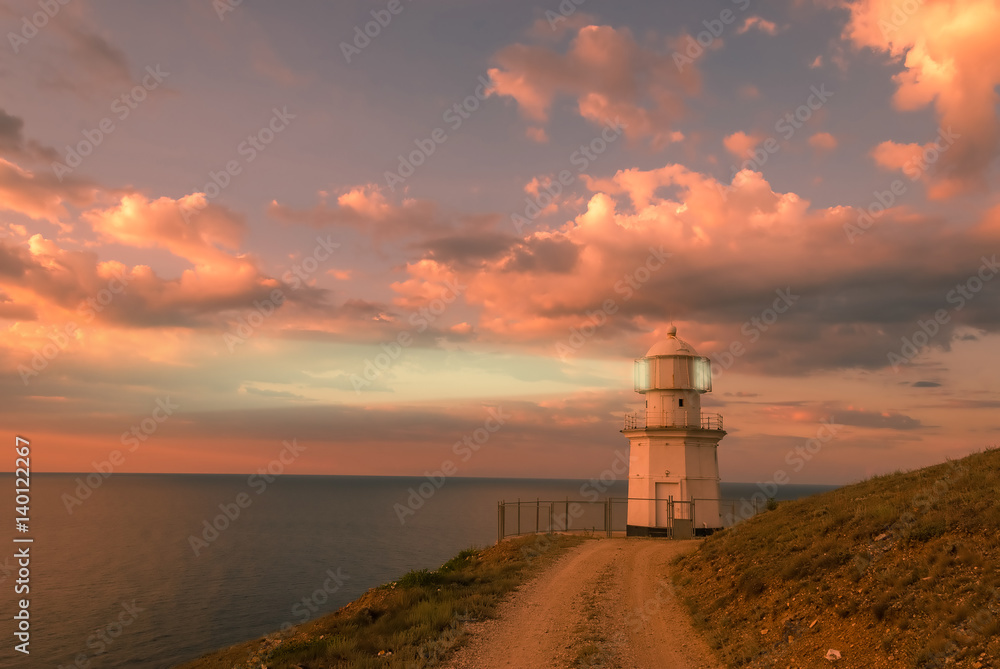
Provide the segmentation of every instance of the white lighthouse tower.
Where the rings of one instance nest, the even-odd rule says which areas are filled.
[[[666,536],[681,537],[708,533],[722,526],[719,504],[720,496],[717,446],[725,433],[721,415],[701,413],[701,395],[712,390],[710,359],[697,355],[693,347],[676,336],[676,327],[670,326],[666,339],[655,344],[634,366],[634,390],[645,396],[645,410],[626,415],[623,433],[630,441],[630,456],[627,521],[627,534],[631,536]]]

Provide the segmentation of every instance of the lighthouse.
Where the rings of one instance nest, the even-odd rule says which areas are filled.
[[[627,529],[628,536],[672,536],[676,538],[709,533],[721,527],[719,474],[717,446],[724,435],[722,415],[701,413],[701,395],[712,391],[711,364],[707,357],[699,356],[692,346],[678,337],[676,327],[670,326],[665,339],[654,344],[643,358],[634,361],[634,390],[645,398],[645,409],[626,415],[623,433],[630,441]]]

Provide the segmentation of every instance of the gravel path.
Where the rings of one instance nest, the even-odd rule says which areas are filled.
[[[576,547],[518,591],[501,606],[499,619],[469,625],[470,639],[447,666],[453,669],[519,669],[583,667],[602,667],[613,669],[721,669],[706,643],[693,630],[686,608],[676,598],[669,580],[669,563],[674,557],[695,548],[699,542],[656,539],[594,539]]]

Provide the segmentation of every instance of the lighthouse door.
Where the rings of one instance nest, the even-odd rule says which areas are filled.
[[[655,506],[656,510],[655,515],[656,527],[672,527],[670,515],[669,501],[671,498],[675,501],[680,501],[680,487],[679,483],[662,482],[655,482]]]

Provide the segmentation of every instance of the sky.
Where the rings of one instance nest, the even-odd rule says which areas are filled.
[[[286,473],[424,476],[452,463],[460,476],[597,477],[627,448],[622,417],[643,402],[632,390],[632,363],[676,325],[680,337],[713,360],[714,392],[703,397],[704,411],[723,414],[727,433],[718,448],[722,480],[841,483],[942,461],[996,444],[1000,418],[996,372],[1000,357],[1000,201],[998,197],[1000,8],[994,0],[813,0],[670,2],[392,0],[277,3],[258,1],[3,0],[0,4],[0,403],[6,433],[32,439],[35,471],[256,472],[296,443],[303,448]]]

